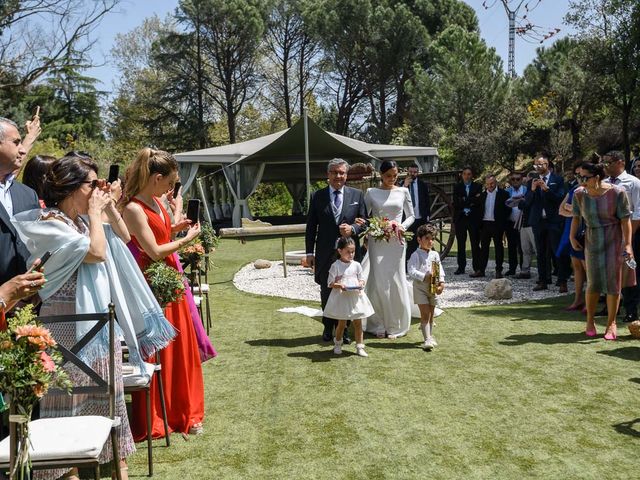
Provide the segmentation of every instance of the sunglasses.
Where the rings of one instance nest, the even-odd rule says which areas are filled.
[[[594,176],[596,175],[587,176],[578,174],[577,176],[576,174],[576,179],[580,182],[586,182],[588,179],[596,177]]]
[[[522,178],[520,177],[514,177],[510,178],[510,181],[522,181]]]
[[[92,191],[93,190],[98,186],[99,180],[97,179],[95,179],[91,181],[84,181],[79,183],[85,184],[89,184]]]

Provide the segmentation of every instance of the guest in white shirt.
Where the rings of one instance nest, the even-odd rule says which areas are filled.
[[[640,225],[640,179],[628,173],[625,169],[624,153],[617,151],[610,151],[602,157],[602,161],[606,174],[610,176],[605,181],[624,188],[630,203],[632,231],[632,245],[635,258],[640,258],[640,235],[637,230]],[[636,269],[636,286],[623,288],[622,291],[623,298],[622,302],[625,308],[626,313],[623,322],[631,322],[638,319],[638,305],[640,302],[640,291],[638,269]]]
[[[490,243],[494,244],[496,268],[495,273],[495,278],[503,278],[502,272],[504,256],[504,249],[502,240],[507,220],[511,211],[506,205],[508,194],[505,190],[498,188],[495,176],[491,175],[485,178],[485,190],[481,197],[481,204],[483,207],[482,221],[480,233],[480,271],[470,275],[472,278],[485,277],[485,271],[488,263]]]

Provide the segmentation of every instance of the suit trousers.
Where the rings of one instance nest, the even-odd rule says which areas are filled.
[[[533,257],[536,256],[536,245],[532,227],[529,226],[520,228],[520,245],[522,252],[522,258],[521,273],[530,273],[530,269]]]
[[[508,244],[508,253],[509,269],[511,272],[515,272],[518,266],[522,264],[523,251],[522,251],[520,239],[520,232],[515,227],[514,222],[508,220],[505,232]]]
[[[539,224],[533,227],[533,231],[535,239],[537,255],[536,255],[538,271],[538,283],[547,284],[551,282],[550,259],[554,257],[562,234],[562,229],[560,225],[549,224],[545,219],[541,219]],[[568,280],[570,273],[570,258],[564,256],[557,259],[558,271],[558,281],[565,282]]]
[[[479,270],[484,273],[488,264],[490,244],[493,241],[495,253],[496,268],[496,272],[501,272],[503,267],[504,253],[504,248],[502,240],[504,231],[503,228],[494,221],[483,221],[480,233],[481,264]]]
[[[636,280],[636,286],[622,288],[622,293],[623,297],[622,301],[625,309],[626,314],[637,315],[638,304],[640,303],[640,268],[635,268]],[[633,254],[635,259],[640,259],[640,229],[633,235],[632,242]]]
[[[481,257],[479,235],[479,226],[477,223],[466,216],[462,216],[459,220],[455,222],[455,232],[457,247],[457,261],[458,269],[463,271],[466,267],[466,246],[467,234],[469,237],[471,246],[472,258],[472,266],[474,271],[480,271],[480,263]]]

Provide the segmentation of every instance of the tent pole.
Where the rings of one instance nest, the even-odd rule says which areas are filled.
[[[209,207],[206,195],[201,180],[200,176],[196,181],[198,192],[201,198],[202,198],[202,202],[204,207],[205,219],[209,224],[212,224],[212,219],[210,214]]]
[[[305,160],[306,176],[306,188],[307,192],[306,197],[306,209],[308,213],[310,205],[311,188],[310,173],[309,147],[308,129],[307,112],[305,108],[303,115],[304,127]]]

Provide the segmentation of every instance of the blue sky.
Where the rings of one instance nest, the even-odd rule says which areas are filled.
[[[95,34],[99,41],[93,56],[97,64],[105,62],[103,66],[92,69],[89,74],[97,78],[102,82],[101,89],[111,92],[117,71],[109,64],[108,54],[118,33],[127,33],[142,23],[145,18],[155,14],[162,18],[169,13],[174,11],[178,4],[178,0],[124,0],[116,13],[110,14],[102,23]],[[500,1],[494,0],[486,0],[488,5],[495,4],[489,9],[482,8],[483,0],[466,0],[468,4],[474,8],[478,16],[481,35],[490,46],[494,47],[503,60],[505,69],[507,65],[508,39],[508,22],[506,13]],[[524,0],[520,11],[524,12],[524,5],[540,4],[529,14],[529,19],[533,24],[541,27],[539,31],[544,32],[557,27],[562,30],[553,38],[559,38],[571,33],[570,28],[563,24],[563,18],[568,10],[568,0]],[[533,40],[528,41],[516,36],[516,46],[515,61],[517,74],[521,74],[525,67],[535,56],[535,49],[542,45]],[[509,3],[516,6],[521,0],[513,1]],[[542,44],[549,46],[553,39]]]

